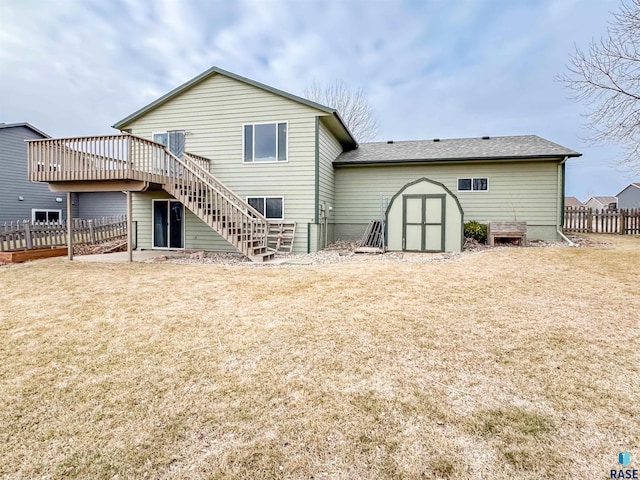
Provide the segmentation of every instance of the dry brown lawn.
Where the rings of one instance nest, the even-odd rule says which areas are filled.
[[[608,478],[619,450],[630,450],[635,463],[640,455],[640,237],[609,237],[610,248],[503,248],[471,254],[454,261],[421,264],[378,262],[334,265],[265,267],[157,264],[92,264],[53,259],[0,267],[0,478],[177,478],[286,479],[473,478],[497,479]]]

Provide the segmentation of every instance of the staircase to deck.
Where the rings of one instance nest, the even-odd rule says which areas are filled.
[[[267,249],[269,224],[266,218],[228,188],[208,171],[209,159],[185,152],[181,158],[176,157],[162,145],[129,134],[107,136],[38,140],[28,141],[29,180],[34,181],[56,183],[67,185],[92,182],[111,182],[118,185],[122,182],[132,182],[138,185],[137,190],[143,190],[153,185],[159,186],[179,201],[199,218],[241,252],[254,261],[265,261],[273,258],[273,252]]]

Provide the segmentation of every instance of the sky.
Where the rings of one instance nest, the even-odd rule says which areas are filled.
[[[364,88],[381,124],[379,140],[406,140],[535,134],[584,154],[567,162],[566,193],[584,200],[593,195],[615,195],[632,181],[640,181],[629,172],[615,166],[623,151],[616,145],[595,146],[589,142],[584,118],[585,106],[571,99],[569,91],[553,77],[565,72],[572,52],[605,35],[608,21],[620,5],[620,0],[140,0],[0,0],[0,123],[28,122],[54,137],[65,137],[117,133],[109,126],[214,65],[221,68],[303,97],[305,87],[314,82],[324,84],[339,80],[351,86]]]

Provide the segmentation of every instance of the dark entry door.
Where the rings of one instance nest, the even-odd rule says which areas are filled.
[[[153,248],[162,248],[179,249],[184,248],[184,207],[180,202],[169,200],[153,200]]]
[[[403,251],[424,251],[439,252],[445,250],[445,195],[413,194],[403,196]]]

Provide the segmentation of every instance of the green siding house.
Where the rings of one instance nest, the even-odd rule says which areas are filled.
[[[140,137],[166,144],[167,132],[180,132],[184,137],[184,150],[209,159],[210,172],[222,183],[272,221],[284,220],[297,222],[293,248],[294,253],[322,248],[325,236],[318,226],[323,224],[322,216],[334,199],[334,169],[332,162],[340,153],[356,148],[357,144],[335,110],[214,67],[114,125],[118,129]],[[159,248],[154,236],[154,207],[164,208],[165,203],[154,200],[169,199],[167,192],[156,191],[135,194],[133,198],[133,217],[137,224],[138,248]],[[184,240],[182,247],[189,249],[236,250],[225,239],[207,226],[193,213],[186,211],[184,217]]]
[[[38,171],[30,179],[57,184],[57,190],[80,191],[117,189],[129,191],[129,203],[136,226],[138,249],[197,249],[241,251],[253,257],[267,258],[266,233],[273,224],[296,223],[292,251],[299,254],[317,250],[337,239],[353,240],[361,238],[371,221],[380,220],[386,227],[386,248],[393,250],[430,251],[458,251],[462,248],[462,221],[526,221],[529,239],[558,239],[562,221],[565,161],[581,154],[536,136],[490,137],[358,144],[336,110],[214,67],[113,125],[122,135],[77,140],[69,139],[35,142],[30,145],[30,165]],[[96,157],[93,152],[112,152]]]

